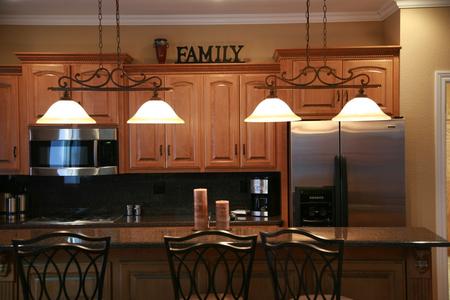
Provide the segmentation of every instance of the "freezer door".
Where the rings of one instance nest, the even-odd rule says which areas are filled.
[[[341,122],[341,154],[346,163],[347,184],[348,220],[348,226],[405,226],[404,148],[404,120],[392,120],[390,121],[346,122]]]
[[[298,210],[298,204],[295,200],[295,187],[315,187],[334,186],[335,158],[338,154],[339,136],[339,122],[327,121],[300,121],[300,122],[290,122],[290,221],[290,225],[295,226],[296,222],[293,221],[299,216],[295,216],[295,211]]]

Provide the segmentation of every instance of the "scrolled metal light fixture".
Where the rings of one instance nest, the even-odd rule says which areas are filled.
[[[348,88],[358,88],[359,91],[355,98],[348,102],[341,111],[333,120],[338,121],[384,120],[391,118],[383,112],[375,102],[364,94],[364,90],[368,88],[377,88],[382,86],[379,84],[370,84],[370,75],[363,73],[355,74],[351,68],[346,76],[339,76],[331,67],[327,66],[327,58],[324,50],[323,61],[323,65],[319,67],[315,67],[310,64],[309,48],[310,34],[310,0],[306,0],[306,46],[305,50],[306,60],[306,66],[294,77],[288,79],[285,72],[280,75],[268,75],[265,79],[265,85],[254,86],[256,88],[269,90],[269,95],[266,99],[259,103],[251,115],[244,122],[275,122],[296,121],[301,120],[301,117],[295,114],[281,98],[275,98],[276,90],[289,89],[325,89]],[[323,49],[327,49],[327,9],[326,0],[323,0],[323,28],[322,32],[323,40]],[[279,107],[284,107],[284,113],[290,117],[284,118],[277,118]],[[351,84],[350,82],[360,80],[360,84]],[[266,102],[270,99],[271,107]],[[263,110],[260,106],[264,106]]]
[[[153,96],[140,107],[135,115],[127,121],[128,123],[139,124],[181,124],[185,122],[178,117],[173,108],[158,96],[158,92],[172,90],[172,88],[163,86],[161,77],[141,74],[136,78],[129,75],[123,68],[120,58],[121,49],[120,46],[120,17],[119,0],[115,0],[116,8],[116,34],[117,46],[116,50],[117,60],[117,67],[111,70],[109,70],[103,66],[102,59],[103,40],[102,35],[103,31],[102,22],[102,0],[98,0],[98,16],[99,24],[98,28],[99,38],[98,46],[99,50],[99,66],[92,75],[84,80],[79,72],[72,77],[64,75],[59,78],[57,87],[49,87],[48,89],[54,91],[60,91],[64,92],[63,96],[50,107],[43,117],[37,120],[37,124],[90,124],[95,122],[80,105],[70,97],[70,92],[75,91],[99,91],[103,92],[114,91],[120,92],[153,91]],[[99,83],[93,81],[100,78],[105,78]],[[55,118],[55,114],[60,117]],[[150,87],[146,86],[150,83]]]

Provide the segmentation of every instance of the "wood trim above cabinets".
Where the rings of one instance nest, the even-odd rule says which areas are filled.
[[[309,49],[309,53],[311,57],[321,57],[325,55],[329,58],[343,58],[360,57],[373,58],[381,56],[385,57],[388,56],[399,56],[400,51],[401,47],[397,45],[391,46],[373,46],[351,47],[328,48],[324,49],[320,48],[315,48]],[[306,49],[276,49],[273,56],[274,60],[278,62],[282,59],[297,58],[306,57]]]
[[[22,73],[22,66],[16,65],[0,65],[0,75],[21,75]]]
[[[161,74],[182,74],[186,73],[191,74],[205,74],[209,73],[226,74],[258,73],[276,73],[280,72],[280,65],[277,63],[258,63],[254,64],[240,63],[231,63],[227,64],[132,64],[124,65],[124,69],[130,74],[154,74],[152,73]]]
[[[76,53],[54,52],[16,52],[15,54],[19,60],[23,63],[98,63],[100,58],[98,53]],[[102,53],[102,63],[117,63],[117,57],[115,53]],[[130,63],[134,60],[131,56],[125,53],[120,54],[120,59],[122,63]]]

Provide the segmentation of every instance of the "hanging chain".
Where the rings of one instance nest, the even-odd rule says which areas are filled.
[[[306,20],[306,37],[305,35],[306,41],[306,50],[305,50],[307,66],[309,67],[310,65],[309,49],[310,33],[310,0],[306,0],[306,14],[305,12]]]
[[[116,51],[117,57],[117,65],[120,69],[121,65],[120,56],[121,52],[120,43],[120,15],[119,4],[119,0],[116,0],[116,35],[117,47]]]
[[[327,63],[326,47],[327,49],[327,6],[326,1],[328,0],[324,0],[323,3],[323,51],[323,60],[325,67]]]
[[[103,51],[102,53],[103,46],[103,42],[102,35],[103,31],[102,24],[102,0],[98,0],[98,19],[99,23],[98,30],[98,39],[99,57],[99,68],[102,68],[103,66]]]

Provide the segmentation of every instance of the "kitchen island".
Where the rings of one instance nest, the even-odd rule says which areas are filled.
[[[328,238],[344,239],[345,245],[342,294],[355,300],[364,299],[432,299],[431,247],[449,247],[450,243],[425,228],[395,227],[352,227],[342,228],[338,227],[316,228],[308,227],[309,231]],[[186,220],[172,220],[170,225],[160,219],[160,223],[143,218],[142,223],[128,223],[123,219],[110,225],[51,225],[6,224],[0,227],[0,242],[5,270],[0,278],[0,299],[12,299],[16,297],[16,283],[10,245],[11,239],[34,237],[45,232],[57,230],[67,230],[97,236],[111,236],[112,241],[105,285],[105,299],[148,299],[149,295],[154,299],[172,299],[172,285],[163,240],[164,235],[182,236],[192,233],[192,225]],[[272,287],[262,247],[258,245],[254,263],[250,292],[250,299],[272,299]],[[232,223],[232,232],[236,234],[256,234],[262,231],[273,231],[278,229],[282,222],[271,219],[264,221],[249,220]]]

